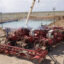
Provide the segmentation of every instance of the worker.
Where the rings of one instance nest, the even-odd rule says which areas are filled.
[[[53,30],[49,30],[46,36],[48,38],[53,38],[53,34],[52,36]]]
[[[29,35],[34,36],[34,31],[33,33],[34,29],[31,29]]]
[[[10,31],[10,28],[5,28],[6,34],[6,36],[7,38]]]

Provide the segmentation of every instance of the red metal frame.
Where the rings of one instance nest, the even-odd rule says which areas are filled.
[[[0,44],[0,53],[4,53],[8,55],[12,55],[22,57],[32,60],[37,59],[40,63],[41,60],[45,58],[48,52],[47,50],[40,50],[42,49],[34,50],[24,49],[19,47],[7,45],[4,45]]]
[[[46,49],[44,50],[39,47],[37,49],[35,48],[36,42],[38,41],[38,44],[40,45],[40,44],[43,44],[43,46],[48,47],[48,46],[51,47],[56,44],[61,42],[61,41],[64,41],[64,33],[56,31],[55,30],[59,30],[62,31],[63,30],[64,31],[64,29],[60,27],[54,27],[54,28],[50,28],[50,29],[53,29],[54,31],[53,31],[53,35],[54,37],[53,38],[48,38],[46,37],[47,31],[49,31],[49,30],[45,30],[44,32],[43,30],[36,30],[34,31],[34,34],[37,34],[37,35],[31,36],[29,35],[29,30],[26,29],[20,29],[20,30],[16,31],[12,35],[8,37],[8,39],[9,41],[17,41],[20,40],[22,38],[22,39],[25,39],[25,43],[27,41],[27,42],[30,42],[30,44],[34,44],[34,46],[32,50],[29,49],[25,49],[20,47],[17,47],[17,46],[11,46],[11,45],[7,45],[7,44],[0,44],[0,53],[4,53],[8,55],[20,56],[19,57],[27,58],[27,59],[34,60],[34,59],[37,59],[39,61],[39,64],[45,58],[48,53],[48,50]],[[38,40],[36,41],[36,40]],[[33,49],[34,49],[34,50]]]

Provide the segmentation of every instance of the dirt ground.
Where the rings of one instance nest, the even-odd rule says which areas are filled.
[[[64,64],[64,44],[58,45],[57,47],[53,49],[51,52],[46,56],[46,59],[41,64]],[[21,58],[18,58],[13,56],[11,57],[11,56],[7,56],[7,55],[0,54],[0,64],[35,64],[33,62],[31,62],[32,61],[26,60],[26,59],[21,59]],[[36,64],[39,64],[36,62]],[[51,58],[53,58],[53,60]],[[53,61],[53,60],[55,60]],[[56,63],[55,63],[56,62]]]
[[[60,20],[58,21],[54,22],[56,23],[51,23],[49,26],[51,27],[55,24],[55,26],[57,26],[64,27],[64,20]]]

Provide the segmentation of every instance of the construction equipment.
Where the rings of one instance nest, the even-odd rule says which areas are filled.
[[[36,59],[40,62],[39,63],[45,58],[49,51],[51,51],[51,49],[53,46],[54,45],[59,44],[57,43],[61,43],[61,41],[64,41],[64,31],[63,27],[62,29],[59,27],[55,27],[57,28],[54,27],[52,28],[42,30],[44,29],[42,29],[38,30],[40,29],[36,30],[34,30],[33,33],[33,35],[28,34],[30,33],[30,30],[27,28],[22,28],[15,31],[9,34],[7,38],[8,42],[4,44],[0,44],[0,53],[4,53],[8,55],[12,55],[21,57],[30,59],[31,60]],[[48,34],[50,35],[47,35]],[[46,48],[43,48],[44,47]]]
[[[22,28],[17,30],[13,32],[8,34],[7,40],[8,42],[4,44],[0,44],[0,53],[4,53],[8,55],[11,55],[21,57],[26,58],[30,60],[34,60],[35,59],[39,61],[39,63],[43,60],[44,60],[46,56],[53,46],[54,45],[59,44],[57,43],[61,43],[61,41],[64,41],[64,28],[62,27],[54,27],[50,28],[46,26],[42,26],[41,29],[34,30],[30,30],[27,28]],[[26,23],[26,27],[27,26],[29,18],[33,8],[36,1],[37,0],[33,0],[33,2],[27,17]],[[37,1],[39,2],[40,0]]]

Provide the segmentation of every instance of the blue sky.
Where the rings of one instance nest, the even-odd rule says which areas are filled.
[[[0,0],[0,13],[1,11],[6,13],[9,12],[28,12],[30,7],[33,0]],[[64,0],[40,0],[40,3],[38,3],[38,0],[36,0],[36,1],[33,11],[52,11],[53,7],[56,7],[56,11],[64,11]]]

